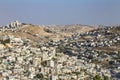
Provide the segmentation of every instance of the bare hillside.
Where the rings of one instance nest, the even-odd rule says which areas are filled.
[[[55,40],[59,40],[65,38],[63,37],[68,37],[69,35],[69,37],[74,34],[77,33],[84,33],[90,31],[94,29],[94,27],[88,26],[78,25],[80,24],[72,25],[67,25],[61,26],[57,25],[53,26],[44,26],[46,27],[35,25],[29,24],[25,24],[20,26],[18,30],[13,32],[14,31],[9,31],[9,30],[2,33],[2,34],[7,35],[15,35],[13,36],[24,38],[29,39],[33,41],[37,41],[41,40],[44,41]]]

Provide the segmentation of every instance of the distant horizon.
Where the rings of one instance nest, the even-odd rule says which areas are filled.
[[[18,20],[13,20],[15,21],[10,21],[10,22],[4,25],[1,25],[0,23],[0,27],[9,25],[11,23],[17,21],[21,23],[29,24],[36,25],[40,26],[38,25],[43,26],[41,25],[48,26],[55,26],[53,25],[59,26],[72,25],[77,25],[90,26],[113,26],[120,25],[120,24],[107,25],[101,24],[92,24],[94,25],[85,24],[77,23],[73,24],[75,23],[71,24],[73,23],[67,24],[38,24],[26,22],[22,22]]]
[[[24,23],[28,23],[38,25],[61,25],[74,24],[91,25],[103,25],[107,26],[112,25],[120,25],[120,0],[57,0],[59,1],[53,0],[0,0],[0,25],[6,25],[13,21],[17,20]]]
[[[22,22],[18,20],[13,20],[15,21],[12,21],[4,25],[1,25],[0,23],[0,27],[9,25],[11,23],[17,21],[21,23],[30,24],[35,25],[39,25],[37,26],[41,25],[42,27],[42,25],[49,26],[55,26],[53,25],[59,26],[72,25],[76,25],[89,26],[115,26],[120,25],[120,24],[107,25],[99,24],[87,25],[89,24],[82,24],[78,23],[74,24],[47,24],[49,25],[43,24],[37,24],[25,22]]]

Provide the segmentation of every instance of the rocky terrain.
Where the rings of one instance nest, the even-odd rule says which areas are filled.
[[[0,29],[0,80],[53,80],[119,80],[120,78],[120,26],[115,26],[103,27],[105,26],[100,27],[96,27],[85,25],[76,24],[72,25],[62,25],[64,26],[56,25],[51,25],[47,26],[39,25],[35,25],[24,23],[20,23],[16,21],[6,26],[2,26]]]

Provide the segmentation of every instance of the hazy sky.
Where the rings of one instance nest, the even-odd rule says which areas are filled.
[[[12,21],[18,20],[21,22],[31,23],[36,24],[43,24],[47,25],[52,24],[89,24],[87,25],[100,24],[107,25],[120,24],[120,0],[0,0],[0,25],[5,25],[11,22]]]

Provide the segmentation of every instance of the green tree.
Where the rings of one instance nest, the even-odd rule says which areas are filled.
[[[43,74],[41,73],[37,74],[36,75],[34,78],[39,78],[37,79],[43,80],[44,78]]]
[[[46,67],[47,65],[47,61],[42,61],[41,64],[42,66]]]
[[[104,76],[104,80],[110,80],[108,76]]]
[[[7,40],[0,40],[1,43],[5,45],[6,43],[10,43],[10,39],[5,39]]]
[[[92,79],[95,80],[102,80],[100,76],[98,75],[97,75]]]

